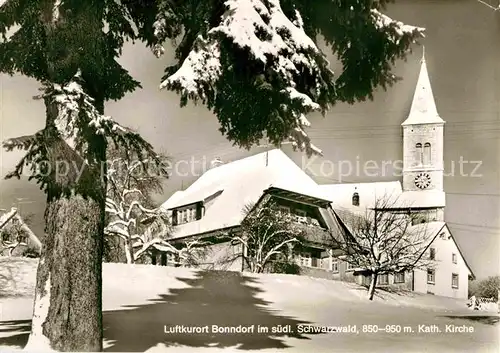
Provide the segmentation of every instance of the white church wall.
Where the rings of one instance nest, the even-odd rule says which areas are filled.
[[[444,125],[433,124],[429,125],[411,125],[403,127],[404,135],[404,140],[403,145],[404,150],[403,157],[404,164],[403,183],[403,190],[415,191],[422,190],[415,185],[415,177],[419,172],[424,172],[429,174],[431,178],[431,185],[425,190],[443,190],[443,137]],[[431,154],[430,163],[426,165],[420,163],[419,153],[416,146],[419,142],[422,146],[422,150],[427,142],[431,144],[430,148]]]

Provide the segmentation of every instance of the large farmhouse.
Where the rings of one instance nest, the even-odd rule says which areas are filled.
[[[187,189],[176,193],[162,206],[171,212],[174,229],[174,242],[183,242],[195,239],[211,240],[214,245],[210,246],[212,254],[204,265],[218,268],[243,270],[244,264],[239,254],[245,252],[241,245],[235,245],[227,241],[218,242],[217,236],[224,232],[236,233],[245,216],[244,208],[250,205],[261,204],[271,200],[282,209],[294,214],[296,220],[305,229],[306,241],[296,255],[302,265],[309,267],[328,267],[330,262],[325,260],[329,256],[323,243],[327,242],[330,232],[336,226],[334,214],[330,206],[330,201],[321,197],[318,185],[280,150],[276,149],[227,164],[216,164]]]
[[[420,72],[409,116],[403,123],[403,181],[350,184],[319,185],[281,151],[277,149],[225,164],[217,162],[186,190],[176,192],[162,206],[171,212],[175,242],[184,242],[194,239],[213,239],[212,254],[206,264],[218,268],[245,270],[241,255],[246,249],[227,241],[218,244],[214,236],[222,231],[237,230],[245,216],[243,209],[247,204],[264,203],[271,199],[296,216],[296,220],[308,229],[306,243],[293,253],[295,260],[302,268],[305,274],[366,284],[368,278],[353,266],[342,260],[342,254],[332,245],[331,236],[338,238],[346,217],[362,213],[375,207],[378,198],[384,197],[394,200],[385,205],[384,211],[412,214],[412,232],[424,227],[429,234],[429,241],[424,256],[434,264],[427,269],[416,269],[412,271],[382,275],[377,286],[400,287],[418,292],[460,298],[468,298],[468,279],[474,276],[462,252],[444,220],[445,196],[443,181],[443,139],[444,123],[436,109],[426,65],[423,57]]]

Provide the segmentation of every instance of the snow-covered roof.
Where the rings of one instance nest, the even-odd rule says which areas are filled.
[[[426,64],[425,57],[423,55],[421,62],[421,66],[419,75],[410,111],[409,116],[402,124],[403,126],[407,125],[426,124],[440,124],[445,123],[438,114],[434,98]]]
[[[348,210],[355,213],[365,213],[366,209],[375,207],[376,202],[378,207],[384,206],[386,208],[420,208],[445,207],[445,193],[441,191],[425,190],[427,191],[403,191],[399,181],[391,181],[389,182],[355,183],[333,184],[327,184],[319,185],[323,197],[331,201],[334,208],[340,208]],[[357,193],[359,197],[359,206],[352,205],[352,198],[354,193]]]
[[[356,210],[365,210],[368,208],[374,207],[377,199],[386,198],[391,198],[399,196],[402,192],[401,182],[397,181],[393,181],[389,182],[354,183],[334,184],[328,184],[318,185],[323,195],[323,197],[331,201],[334,208],[342,208]],[[355,192],[359,194],[359,206],[354,206],[352,203],[352,197]]]
[[[400,195],[398,197],[395,207],[406,208],[424,208],[441,207],[445,207],[446,202],[445,197],[445,192],[436,190],[428,190],[426,191],[405,191]]]
[[[201,219],[176,226],[174,236],[178,238],[236,226],[240,224],[244,217],[243,209],[246,205],[257,202],[268,188],[273,187],[320,199],[322,195],[315,181],[310,177],[285,154],[279,149],[275,149],[216,167],[207,171],[189,187],[184,191],[176,193],[163,204],[163,208],[170,209],[201,201],[214,194],[219,193],[205,208],[205,214]]]
[[[179,200],[183,195],[184,190],[179,190],[172,194],[169,199],[162,204],[161,207],[162,209],[167,210],[175,205],[178,199]]]
[[[29,246],[38,252],[41,252],[42,247],[42,243],[39,239],[31,229],[24,221],[16,208],[12,207],[10,211],[0,210],[0,230],[5,226],[12,225],[14,221],[21,226],[21,230],[28,236],[29,240]]]
[[[420,233],[424,232],[430,236],[432,236],[432,240],[434,240],[434,238],[443,228],[446,224],[445,222],[441,221],[432,221],[430,222],[420,223],[412,226],[408,228],[408,230],[411,234],[411,232]]]

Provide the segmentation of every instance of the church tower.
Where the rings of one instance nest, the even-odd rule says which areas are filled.
[[[422,57],[420,71],[417,84],[408,118],[402,123],[403,131],[403,191],[408,192],[417,192],[430,195],[436,192],[444,192],[443,184],[444,164],[443,160],[444,136],[444,122],[438,114],[431,86],[426,64],[425,51]]]

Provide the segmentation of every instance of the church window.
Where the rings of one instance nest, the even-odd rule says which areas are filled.
[[[411,224],[414,225],[425,223],[427,222],[427,219],[426,214],[420,213],[416,214],[414,214],[410,215],[411,219]]]
[[[355,191],[353,194],[352,199],[352,205],[355,206],[359,206],[359,193]]]
[[[416,146],[416,159],[417,165],[421,165],[423,161],[422,150],[422,145],[421,143],[417,143]]]
[[[423,164],[426,165],[430,165],[431,163],[431,144],[427,142],[424,146],[423,157]]]

